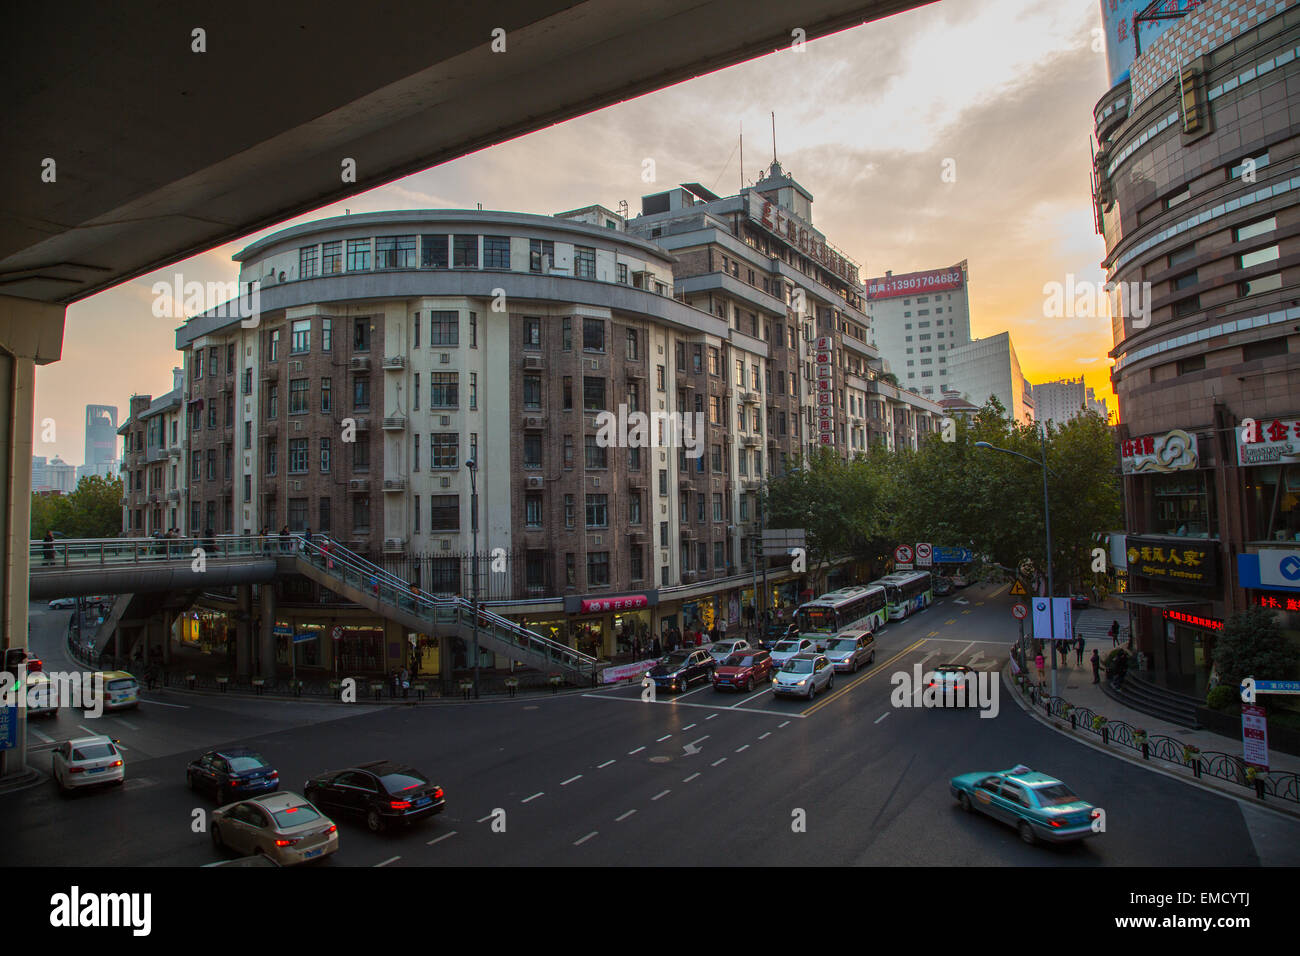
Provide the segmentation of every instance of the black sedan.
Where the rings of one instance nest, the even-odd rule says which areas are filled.
[[[431,783],[428,777],[411,767],[390,761],[377,761],[342,770],[327,772],[307,780],[303,791],[308,801],[322,808],[363,818],[371,832],[378,832],[395,823],[410,824],[443,811],[445,807],[445,796],[442,788]]]
[[[279,774],[260,754],[248,748],[236,747],[207,753],[190,763],[187,768],[187,782],[190,788],[210,791],[215,794],[219,804],[224,805],[277,790],[279,786]]]
[[[759,647],[770,651],[777,643],[797,636],[799,632],[797,624],[773,623],[764,626],[758,640]]]

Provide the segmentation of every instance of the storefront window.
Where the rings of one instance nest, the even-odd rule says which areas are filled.
[[[1213,476],[1210,472],[1199,471],[1149,477],[1151,512],[1150,530],[1154,534],[1194,537],[1208,537],[1217,533],[1214,499]]]
[[[1256,541],[1275,540],[1300,540],[1300,463],[1240,468],[1245,477],[1245,492],[1247,512],[1247,539]]]

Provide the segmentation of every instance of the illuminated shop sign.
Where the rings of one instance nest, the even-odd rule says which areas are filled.
[[[1163,618],[1202,629],[1216,631],[1222,630],[1224,622],[1219,619],[1173,610],[1165,609],[1163,613]]]
[[[1300,421],[1275,419],[1270,421],[1253,421],[1248,419],[1236,430],[1236,438],[1239,466],[1254,466],[1285,463],[1294,463],[1300,461]]]
[[[1197,468],[1199,463],[1197,438],[1183,430],[1175,429],[1163,435],[1150,435],[1126,440],[1120,445],[1123,474],[1132,474],[1152,472],[1170,472]]]
[[[778,236],[850,283],[856,286],[858,282],[858,268],[826,242],[823,236],[798,217],[770,202],[750,196],[750,214],[752,219],[770,232]]]
[[[815,342],[818,410],[820,443],[824,445],[834,445],[834,437],[832,352],[833,340],[829,337],[818,337]]]
[[[658,591],[653,591],[641,594],[584,598],[578,596],[565,596],[565,613],[573,614],[577,613],[590,614],[617,611],[628,611],[646,608],[658,604]]]
[[[1300,612],[1300,599],[1294,596],[1262,594],[1251,596],[1252,604],[1264,608],[1272,610],[1280,610],[1290,612]]]
[[[959,265],[946,269],[925,271],[880,277],[867,280],[867,300],[877,300],[909,295],[958,290],[962,288],[964,280],[963,271]]]
[[[1206,586],[1217,585],[1217,542],[1206,539],[1151,538],[1127,536],[1127,556],[1130,573],[1152,578]]]

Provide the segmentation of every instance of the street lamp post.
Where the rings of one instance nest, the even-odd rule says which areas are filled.
[[[471,515],[472,547],[472,609],[473,631],[472,649],[473,657],[473,683],[475,700],[479,697],[479,662],[478,632],[479,586],[479,565],[477,545],[478,525],[478,508],[476,484],[477,462],[472,456],[465,463],[470,475],[471,485]]]
[[[1019,457],[1040,466],[1042,470],[1047,564],[1047,574],[1049,637],[1048,651],[1051,657],[1051,695],[1056,698],[1058,689],[1057,676],[1057,649],[1055,644],[1054,617],[1054,588],[1048,483],[1049,469],[1047,463],[1046,423],[1040,431],[1042,455],[1040,462],[1016,451],[996,447],[987,442],[977,442],[974,447],[992,450]]]

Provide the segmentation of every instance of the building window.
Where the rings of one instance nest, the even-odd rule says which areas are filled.
[[[449,267],[448,249],[449,245],[449,236],[445,234],[426,234],[421,237],[421,268],[444,269]]]
[[[573,380],[571,376],[564,376],[562,384],[563,410],[571,410],[573,407]]]
[[[300,257],[299,278],[304,279],[318,275],[320,263],[319,258],[320,249],[319,245],[300,248]]]
[[[633,493],[628,500],[628,519],[630,525],[642,525],[642,499],[640,493]]]
[[[308,472],[309,466],[309,458],[308,439],[289,439],[289,452],[290,456],[289,469],[289,474],[304,474]]]
[[[280,329],[275,329],[269,333],[268,338],[269,345],[268,350],[268,360],[273,363],[278,361],[280,334]]]
[[[331,500],[328,496],[319,498],[319,512],[318,531],[322,533],[329,533],[332,529],[332,515]]]
[[[472,311],[469,314],[469,322],[470,342],[469,344],[471,348],[477,348],[477,313]]]
[[[1276,216],[1271,216],[1237,228],[1234,232],[1235,241],[1239,242],[1248,240],[1275,230],[1276,226]]]
[[[290,380],[290,391],[289,414],[303,414],[309,412],[309,380],[305,379]]]
[[[562,320],[562,350],[567,352],[572,350],[572,319],[565,316]]]
[[[526,374],[523,378],[523,404],[525,409],[540,409],[542,405],[542,389],[540,376]]]
[[[628,328],[627,333],[625,353],[627,360],[632,361],[639,361],[639,334],[637,330]]]
[[[449,311],[435,311],[430,313],[430,320],[429,343],[430,347],[444,346],[449,347],[458,345],[459,333],[459,313],[453,309]]]
[[[198,451],[191,452],[191,479],[196,481],[201,479],[202,475],[202,452]]]
[[[1240,178],[1245,170],[1249,169],[1254,172],[1269,165],[1271,161],[1269,152],[1265,151],[1261,154],[1243,159],[1240,163],[1234,165],[1229,168],[1229,179],[1234,180]]]
[[[414,473],[420,471],[420,437],[418,433],[413,435],[413,448],[412,469]]]
[[[656,366],[657,389],[661,391],[665,390],[665,366],[661,364]]]
[[[595,435],[584,435],[585,464],[588,469],[607,469],[607,449],[599,444]]]
[[[583,323],[583,352],[605,352],[605,322],[600,319],[584,318]]]
[[[370,383],[368,378],[359,377],[354,379],[353,383],[354,389],[354,410],[359,411],[368,411],[370,406]]]
[[[430,435],[430,469],[454,469],[458,467],[459,433],[443,433]]]
[[[553,241],[546,240],[530,239],[530,271],[537,273],[544,273],[554,264],[555,258]]]
[[[604,494],[587,494],[586,499],[586,527],[591,528],[603,528],[608,526],[608,496]]]
[[[540,436],[535,434],[525,434],[523,445],[523,462],[525,468],[542,468],[542,441]]]
[[[368,442],[363,441],[353,443],[353,457],[352,468],[354,472],[368,472],[370,461],[370,447]]]
[[[665,497],[668,495],[668,473],[666,469],[660,469],[658,472],[658,477],[659,497]]]
[[[621,284],[628,284],[629,279],[628,274],[628,268],[626,264],[622,263],[618,263],[616,266],[616,281]]]
[[[421,533],[421,497],[415,494],[412,499],[412,508],[413,524],[412,531],[415,535]]]
[[[320,472],[323,474],[329,474],[331,467],[331,438],[320,438]]]
[[[478,268],[478,236],[454,235],[453,240],[453,268]]]
[[[371,330],[370,321],[367,317],[354,320],[354,329],[353,352],[370,352]]]
[[[332,407],[331,378],[321,378],[321,412],[330,412]]]
[[[352,521],[354,534],[368,533],[370,526],[370,500],[368,496],[354,496],[352,503]]]
[[[567,493],[564,497],[564,519],[566,528],[573,528],[575,523],[575,506],[574,495]]]
[[[322,244],[322,275],[328,275],[342,273],[342,240],[327,242]]]
[[[430,376],[429,391],[429,408],[455,408],[459,406],[458,385],[458,372],[431,372]]]
[[[537,317],[525,317],[523,320],[523,347],[526,349],[540,349],[542,345],[541,332],[541,319]]]
[[[375,243],[376,269],[412,269],[416,267],[416,235],[407,236],[377,237]]]
[[[1251,296],[1271,291],[1276,291],[1282,287],[1282,277],[1280,273],[1274,273],[1257,277],[1239,283],[1238,292],[1241,297]]]
[[[1238,267],[1244,269],[1274,261],[1279,258],[1279,245],[1274,245],[1240,255],[1238,259]]]
[[[268,386],[267,393],[267,413],[266,417],[270,420],[275,420],[278,416],[278,384],[272,383]]]
[[[668,547],[669,539],[668,529],[669,527],[668,522],[660,522],[659,528],[660,534],[660,547]]]
[[[460,527],[459,495],[430,495],[430,518],[429,525],[430,531],[457,531]]]
[[[722,447],[716,444],[711,446],[711,469],[712,473],[719,474],[723,472]]]
[[[525,523],[528,528],[541,528],[543,524],[543,496],[538,493],[527,493],[525,497]]]
[[[418,372],[413,374],[413,391],[412,410],[419,410],[420,398],[420,375]]]
[[[566,586],[571,587],[576,587],[576,574],[575,555],[572,553],[566,553],[565,558],[566,580]]]
[[[590,247],[574,246],[574,276],[580,278],[596,278],[595,264],[596,260],[595,249]]]
[[[604,410],[606,406],[605,398],[606,390],[606,380],[602,377],[594,377],[584,376],[583,382],[584,394],[584,410]]]
[[[503,236],[485,236],[483,240],[483,268],[488,269],[499,269],[506,270],[510,268],[510,238]]]
[[[563,440],[563,466],[567,469],[572,468],[574,463],[574,445],[573,436],[566,434]]]
[[[371,239],[355,239],[347,241],[347,272],[371,270]]]

